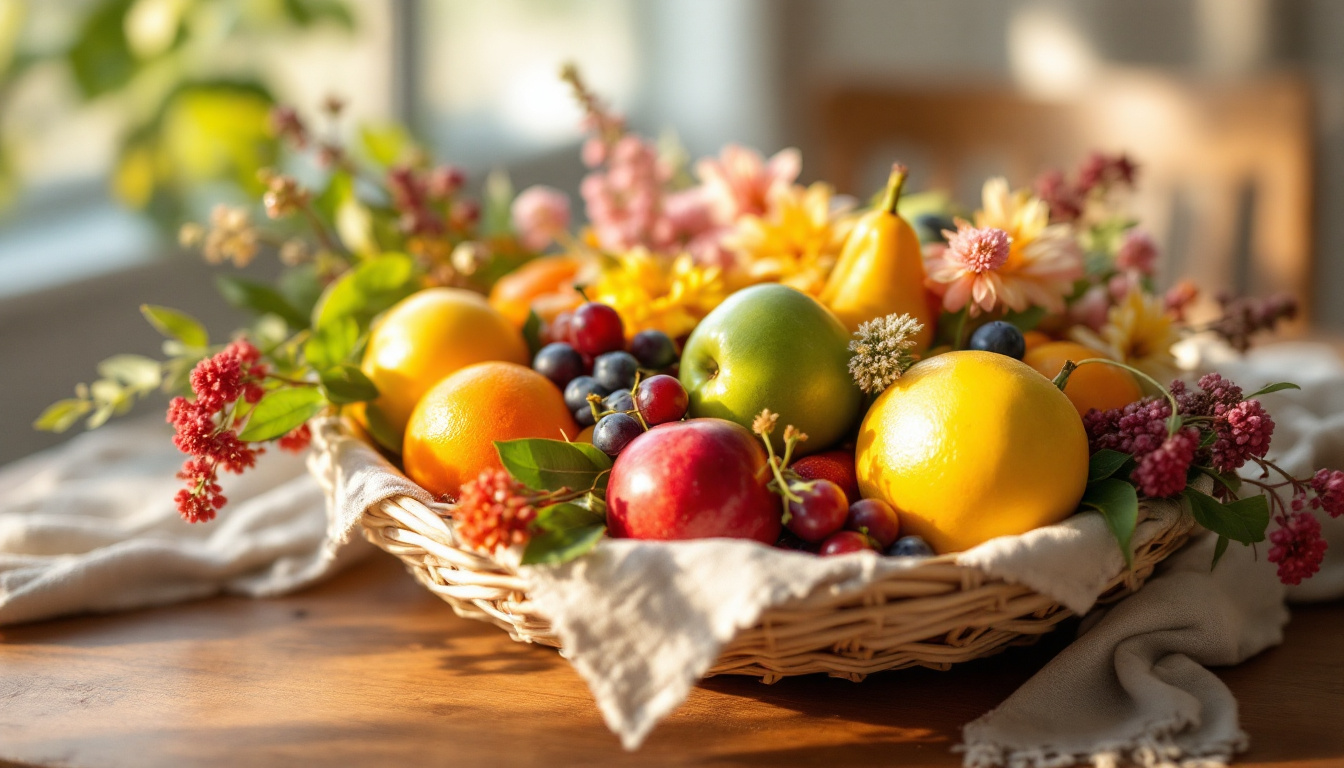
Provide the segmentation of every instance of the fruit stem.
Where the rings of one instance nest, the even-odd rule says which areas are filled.
[[[1169,390],[1150,375],[1134,367],[1124,363],[1106,358],[1088,358],[1075,363],[1070,360],[1066,361],[1061,371],[1053,381],[1058,388],[1063,391],[1072,372],[1082,365],[1093,363],[1108,365],[1125,370],[1150,385],[1163,395],[1170,405],[1172,415],[1168,421],[1168,437],[1174,435],[1184,422],[1179,415],[1179,405]]]
[[[630,391],[635,414],[642,427],[645,432],[649,431],[649,426],[640,408],[638,400],[636,396],[642,376],[642,371],[637,369],[634,382]]]
[[[908,168],[900,163],[893,163],[886,190],[879,209],[891,215],[896,215],[898,201],[908,174]]]

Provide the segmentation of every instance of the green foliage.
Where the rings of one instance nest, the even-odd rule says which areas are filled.
[[[313,312],[313,327],[319,329],[344,318],[354,319],[361,329],[367,328],[373,318],[413,292],[419,287],[419,274],[414,260],[404,254],[387,254],[360,263],[329,286],[317,303]]]
[[[165,307],[145,304],[141,306],[141,312],[154,328],[162,334],[178,341],[190,348],[205,348],[209,342],[208,335],[203,325],[193,317],[177,310]]]
[[[1252,544],[1264,541],[1270,517],[1268,500],[1262,495],[1251,496],[1225,504],[1211,496],[1192,488],[1187,488],[1182,495],[1188,504],[1197,523],[1216,534],[1243,544]]]
[[[541,319],[534,310],[530,309],[522,330],[522,334],[528,346],[530,355],[534,357],[543,345],[541,338],[542,323]]]
[[[218,275],[215,280],[219,292],[231,305],[261,315],[272,314],[282,319],[291,329],[300,330],[308,326],[308,317],[296,307],[278,290],[266,284],[232,275]]]
[[[555,530],[543,529],[532,537],[525,550],[521,562],[525,565],[536,565],[541,564],[552,565],[564,563],[577,558],[592,550],[605,535],[606,531],[605,523],[600,522],[580,527]]]
[[[304,346],[304,356],[309,365],[319,371],[328,370],[351,359],[359,343],[360,337],[360,328],[353,318],[347,316],[338,318],[315,330]]]
[[[126,86],[137,73],[139,66],[125,32],[125,18],[135,0],[114,0],[96,4],[84,19],[66,56],[74,80],[85,99],[92,99]]]
[[[501,170],[495,170],[488,175],[485,181],[483,193],[481,224],[481,231],[484,236],[498,235],[511,231],[511,207],[515,194],[514,187],[507,173]]]
[[[328,404],[321,391],[314,387],[292,387],[272,391],[266,394],[251,411],[246,426],[239,435],[240,440],[255,442],[276,439],[306,422]]]
[[[1111,477],[1121,470],[1132,457],[1128,454],[1110,449],[1101,449],[1092,455],[1089,462],[1089,473],[1088,482],[1092,483]]]
[[[1137,490],[1129,482],[1112,477],[1106,477],[1089,483],[1081,503],[1085,507],[1097,510],[1103,517],[1108,527],[1116,538],[1128,568],[1133,566],[1131,545],[1133,534],[1137,526],[1139,509]]]
[[[358,367],[348,364],[343,364],[320,374],[321,387],[329,401],[335,404],[346,404],[372,400],[378,397],[378,388]]]
[[[1251,399],[1263,395],[1286,390],[1301,390],[1300,386],[1290,382],[1280,382],[1267,385],[1256,391],[1244,396],[1244,399]]]
[[[604,489],[612,463],[609,457],[590,444],[546,439],[522,439],[507,441],[496,441],[495,445],[504,467],[513,479],[532,489],[547,491],[595,489],[600,492]]]

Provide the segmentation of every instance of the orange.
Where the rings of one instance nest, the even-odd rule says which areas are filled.
[[[489,362],[468,366],[440,381],[418,403],[409,421],[402,450],[406,475],[436,496],[456,496],[462,484],[477,477],[482,470],[502,467],[493,442],[525,438],[574,439],[580,432],[557,387],[545,377],[524,366],[511,363]]]
[[[399,450],[407,421],[421,396],[446,376],[468,365],[486,361],[506,361],[521,364],[529,363],[528,349],[520,333],[478,293],[452,288],[431,288],[414,294],[391,308],[372,329],[361,367],[378,388],[380,396],[363,408],[354,408],[354,415],[377,441],[391,450]]]
[[[530,310],[535,309],[540,317],[548,321],[560,312],[575,309],[584,299],[572,286],[577,282],[583,282],[590,261],[584,258],[563,254],[558,254],[536,258],[499,279],[491,290],[490,301],[492,306],[520,328],[524,324]]]
[[[1092,409],[1106,410],[1123,407],[1142,398],[1143,392],[1135,377],[1125,370],[1110,365],[1091,364],[1080,367],[1072,373],[1063,392],[1074,405],[1081,416]],[[1091,358],[1100,358],[1106,355],[1086,346],[1072,341],[1054,341],[1030,348],[1024,357],[1024,362],[1052,380],[1061,370],[1066,360],[1077,362]]]
[[[1039,331],[1032,330],[1024,333],[1025,350],[1030,351],[1038,347],[1054,341],[1049,335]]]
[[[1063,520],[1074,512],[1083,493],[1088,475],[1088,442],[1082,421],[1064,394],[1022,362],[1004,355],[981,351],[953,351],[916,363],[876,399],[861,424],[856,451],[856,472],[862,497],[885,500],[899,512],[902,530],[921,536],[939,553],[962,551],[998,536],[1015,535]]]

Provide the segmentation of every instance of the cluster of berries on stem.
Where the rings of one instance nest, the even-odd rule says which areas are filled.
[[[1279,580],[1294,586],[1318,571],[1327,547],[1315,511],[1320,510],[1334,518],[1344,513],[1344,471],[1321,469],[1308,479],[1297,478],[1266,458],[1276,425],[1259,400],[1245,396],[1239,386],[1213,372],[1201,377],[1193,389],[1179,379],[1162,390],[1164,397],[1145,399],[1111,411],[1091,410],[1084,418],[1091,452],[1107,449],[1130,454],[1136,462],[1129,479],[1145,497],[1158,498],[1172,497],[1183,492],[1194,474],[1207,473],[1219,478],[1214,494],[1226,499],[1234,496],[1233,482],[1243,482],[1260,490],[1266,496],[1275,528],[1268,534],[1271,545],[1268,560],[1277,564]],[[1237,475],[1249,463],[1260,471]],[[1116,363],[1102,360],[1085,362]]]
[[[181,516],[190,523],[210,521],[227,502],[218,479],[220,470],[239,474],[253,466],[264,448],[240,439],[238,425],[246,416],[246,409],[260,401],[265,393],[263,384],[270,374],[259,350],[247,340],[238,340],[196,365],[189,378],[194,398],[176,397],[168,404],[167,421],[175,427],[174,445],[189,456],[177,476],[187,485],[176,494],[175,501]],[[306,447],[312,436],[306,423],[278,439],[281,449],[297,452]]]

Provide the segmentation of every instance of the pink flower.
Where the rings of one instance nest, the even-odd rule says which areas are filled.
[[[722,149],[718,159],[706,157],[696,162],[695,173],[701,182],[715,222],[724,226],[731,225],[744,215],[764,216],[768,211],[772,195],[779,188],[789,188],[797,178],[801,169],[801,153],[796,149],[791,148],[780,151],[767,161],[755,150],[730,143]]]
[[[1186,310],[1198,297],[1199,289],[1191,280],[1182,280],[1166,292],[1164,299],[1166,311],[1179,321],[1184,321]]]
[[[1116,253],[1116,265],[1119,269],[1137,273],[1150,277],[1154,275],[1158,256],[1157,246],[1147,233],[1138,229],[1132,229],[1127,232]]]
[[[532,251],[542,251],[568,229],[570,222],[570,206],[568,197],[562,192],[550,187],[536,185],[526,189],[514,199],[511,209],[512,224],[523,245]]]
[[[1344,513],[1344,471],[1337,470],[1319,469],[1310,482],[1311,486],[1317,495],[1317,501],[1331,517],[1338,517]]]
[[[491,470],[486,469],[474,480],[463,485],[453,514],[456,534],[464,544],[489,553],[498,547],[525,543],[530,537],[532,524],[537,513],[527,488],[514,480],[502,469]]]
[[[1106,286],[1095,285],[1087,289],[1082,296],[1069,307],[1070,317],[1074,322],[1088,327],[1095,331],[1099,331],[1102,327],[1106,325],[1111,304],[1110,294]]]
[[[1276,518],[1280,526],[1268,535],[1273,546],[1268,555],[1268,561],[1278,564],[1278,577],[1283,584],[1297,585],[1317,572],[1324,557],[1327,546],[1321,535],[1321,523],[1308,511],[1298,511]]]
[[[1165,439],[1157,449],[1138,457],[1137,464],[1130,477],[1141,493],[1151,498],[1169,497],[1179,493],[1187,487],[1187,475],[1199,445],[1199,431],[1192,427],[1186,427]]]
[[[663,204],[665,214],[679,239],[690,240],[716,228],[709,196],[704,187],[693,187],[666,195]]]
[[[946,247],[935,248],[927,262],[928,271],[927,286],[942,295],[944,309],[950,312],[957,312],[969,305],[971,315],[993,311],[999,302],[1003,279],[996,271],[1007,262],[1010,252],[1010,239],[1005,231],[994,227],[978,228],[958,219],[956,232],[945,232],[949,237]]]

